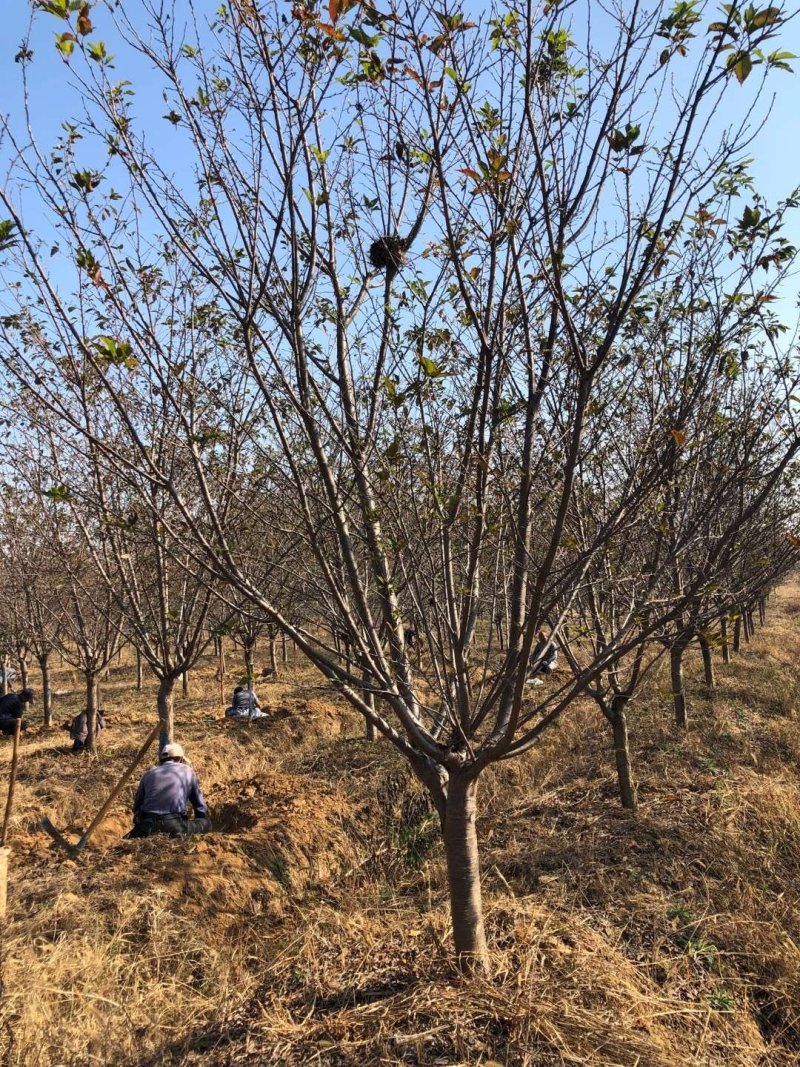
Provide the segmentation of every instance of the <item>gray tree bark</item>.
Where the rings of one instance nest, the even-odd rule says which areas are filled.
[[[159,739],[159,749],[163,748],[166,744],[174,742],[174,716],[173,693],[176,678],[172,676],[167,676],[160,680],[157,697],[157,706],[161,729]]]
[[[96,725],[98,704],[97,671],[87,670],[84,673],[85,679],[87,723],[87,735],[85,747],[92,755],[96,755],[97,747],[97,734]]]
[[[704,635],[698,635],[698,640],[700,645],[704,671],[704,678],[707,688],[711,690],[715,689],[715,674],[711,647],[707,639]]]
[[[47,729],[52,726],[52,700],[49,659],[49,655],[47,654],[37,657],[42,677],[42,702],[44,725]]]
[[[626,700],[618,698],[612,706],[612,726],[615,758],[621,803],[624,809],[635,813],[638,808],[638,799],[636,785],[633,777],[629,746],[628,731],[626,713]]]
[[[685,646],[681,644],[675,644],[670,651],[671,682],[675,721],[679,727],[686,728],[688,724],[686,699],[683,669],[683,657]]]
[[[483,917],[479,856],[476,829],[476,801],[477,783],[461,775],[450,773],[443,830],[456,960],[463,973],[487,972],[488,968],[488,956]]]

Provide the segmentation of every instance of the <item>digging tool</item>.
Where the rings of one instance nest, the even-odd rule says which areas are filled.
[[[10,849],[6,846],[8,831],[13,804],[17,772],[21,719],[16,719],[14,728],[12,758],[8,791],[0,841],[0,920],[4,920],[7,907],[7,883]]]
[[[73,844],[65,839],[61,833],[55,828],[47,817],[42,818],[40,825],[52,838],[59,845],[74,858],[82,851],[91,836],[104,818],[113,802],[118,796],[126,783],[147,752],[154,740],[158,738],[161,728],[160,722],[148,735],[142,746],[88,828],[83,834],[77,844]]]

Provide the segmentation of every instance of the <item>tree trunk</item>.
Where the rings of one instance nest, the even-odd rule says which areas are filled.
[[[763,627],[766,622],[766,601],[765,597],[760,597],[758,602],[759,618],[760,625]]]
[[[254,642],[251,640],[245,640],[243,646],[245,666],[248,682],[251,683],[254,677],[253,652]]]
[[[278,673],[278,667],[276,653],[276,640],[277,634],[271,627],[268,634],[270,665],[272,671],[273,677],[276,677]]]
[[[713,690],[715,687],[715,677],[711,646],[705,636],[701,634],[698,637],[703,662],[705,683],[708,689]]]
[[[681,643],[673,646],[670,651],[671,682],[675,719],[676,724],[683,728],[687,728],[687,712],[683,670],[683,657],[685,646]]]
[[[739,654],[741,642],[741,636],[742,622],[741,615],[738,615],[734,621],[733,640],[733,651]]]
[[[174,723],[173,692],[176,678],[172,676],[166,676],[160,680],[157,697],[158,714],[161,727],[159,739],[159,750],[163,749],[165,745],[174,741]]]
[[[2,671],[3,675],[2,680],[2,695],[7,695],[9,691],[9,687],[8,674],[9,670],[8,657],[3,655],[2,666]]]
[[[96,725],[98,702],[97,671],[91,670],[85,670],[86,705],[87,717],[87,736],[84,748],[93,755],[96,755],[97,747],[97,736]]]
[[[745,608],[742,611],[742,634],[746,644],[750,642],[751,635],[750,628],[750,624],[749,609]]]
[[[282,630],[281,635],[281,641],[282,645],[281,660],[284,665],[288,662],[288,655],[286,634]]]
[[[226,668],[225,663],[225,654],[223,640],[222,638],[219,639],[218,654],[218,659],[216,673],[217,680],[224,684],[225,672]]]
[[[20,673],[20,689],[28,689],[28,668],[27,659],[23,656],[19,656],[18,660]]]
[[[181,676],[182,690],[182,694],[185,699],[189,696],[189,682],[188,671],[184,671]]]
[[[621,802],[623,807],[627,810],[635,813],[638,808],[638,802],[636,786],[633,778],[629,747],[628,732],[625,706],[627,702],[619,700],[614,703],[612,714],[612,724],[615,758]]]
[[[369,719],[365,719],[366,729],[366,739],[373,742],[377,740],[377,730],[374,724]],[[374,693],[364,691],[364,698],[369,707],[374,711],[375,707],[375,697]],[[363,674],[362,680],[366,687],[369,683],[369,675]]]
[[[728,638],[728,620],[727,616],[723,616],[721,620],[721,639],[722,659],[724,664],[730,664],[730,648]]]
[[[443,830],[454,942],[457,964],[463,973],[484,972],[488,971],[488,953],[484,929],[478,845],[476,830],[476,801],[477,783],[457,774],[450,774]]]
[[[45,654],[37,657],[42,677],[42,706],[43,710],[44,726],[48,728],[52,727],[52,698],[50,676],[49,655]]]
[[[498,614],[495,619],[495,623],[498,639],[499,647],[499,651],[503,652],[505,649],[504,632],[503,617]]]
[[[137,648],[136,653],[136,689],[141,692],[143,681],[142,657],[140,652]]]

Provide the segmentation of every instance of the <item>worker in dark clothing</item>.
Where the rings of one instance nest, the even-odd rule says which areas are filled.
[[[552,636],[550,640],[542,629],[537,636],[538,640],[531,653],[529,660],[526,682],[541,687],[542,681],[536,676],[542,674],[547,675],[553,672],[558,664],[558,652]]]
[[[158,765],[150,769],[143,775],[136,793],[133,806],[134,826],[128,837],[139,838],[161,833],[171,836],[191,835],[209,832],[212,826],[196,774],[186,760],[184,750],[180,744],[171,743],[164,746],[160,752]],[[192,806],[194,818],[187,817],[187,804]]]
[[[33,702],[35,698],[34,692],[29,689],[23,689],[18,694],[12,692],[0,698],[0,733],[8,736],[13,735],[15,727],[15,720],[22,719],[20,730],[26,730],[27,724],[23,718],[25,705]]]
[[[73,741],[72,752],[79,752],[85,750],[88,737],[88,717],[87,710],[83,709],[72,721],[67,727]],[[95,734],[96,740],[101,732],[106,725],[103,709],[99,709],[96,714]]]
[[[243,718],[252,719],[265,717],[266,713],[261,709],[259,700],[254,690],[250,689],[245,690],[243,686],[238,686],[234,689],[231,706],[225,710],[225,718]]]

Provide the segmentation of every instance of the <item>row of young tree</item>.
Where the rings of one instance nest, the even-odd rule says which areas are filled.
[[[442,825],[456,954],[464,969],[487,966],[476,822],[478,778],[489,765],[522,755],[581,698],[591,697],[609,728],[625,807],[637,804],[627,739],[629,711],[648,673],[668,654],[677,726],[689,722],[682,667],[687,648],[700,646],[705,664],[797,561],[798,360],[775,307],[797,255],[787,235],[797,195],[769,206],[752,183],[747,159],[764,81],[791,59],[776,42],[786,17],[780,6],[676,4],[609,10],[580,0],[498,5],[480,16],[409,0],[384,13],[363,0],[297,3],[289,13],[251,0],[205,5],[129,3],[124,9],[53,0],[36,5],[61,22],[56,42],[82,103],[54,146],[39,144],[27,95],[25,124],[3,126],[10,174],[0,195],[3,293],[0,345],[9,388],[7,555],[22,554],[22,595],[35,578],[65,605],[59,639],[87,676],[101,669],[123,632],[157,674],[163,737],[173,736],[172,691],[203,651],[211,628],[248,617],[289,639],[365,719],[370,732],[401,752],[429,793]],[[562,651],[566,668],[540,689],[525,686],[529,657],[542,627]],[[145,64],[161,95],[118,74]],[[17,55],[26,87],[38,58],[28,41]]]

